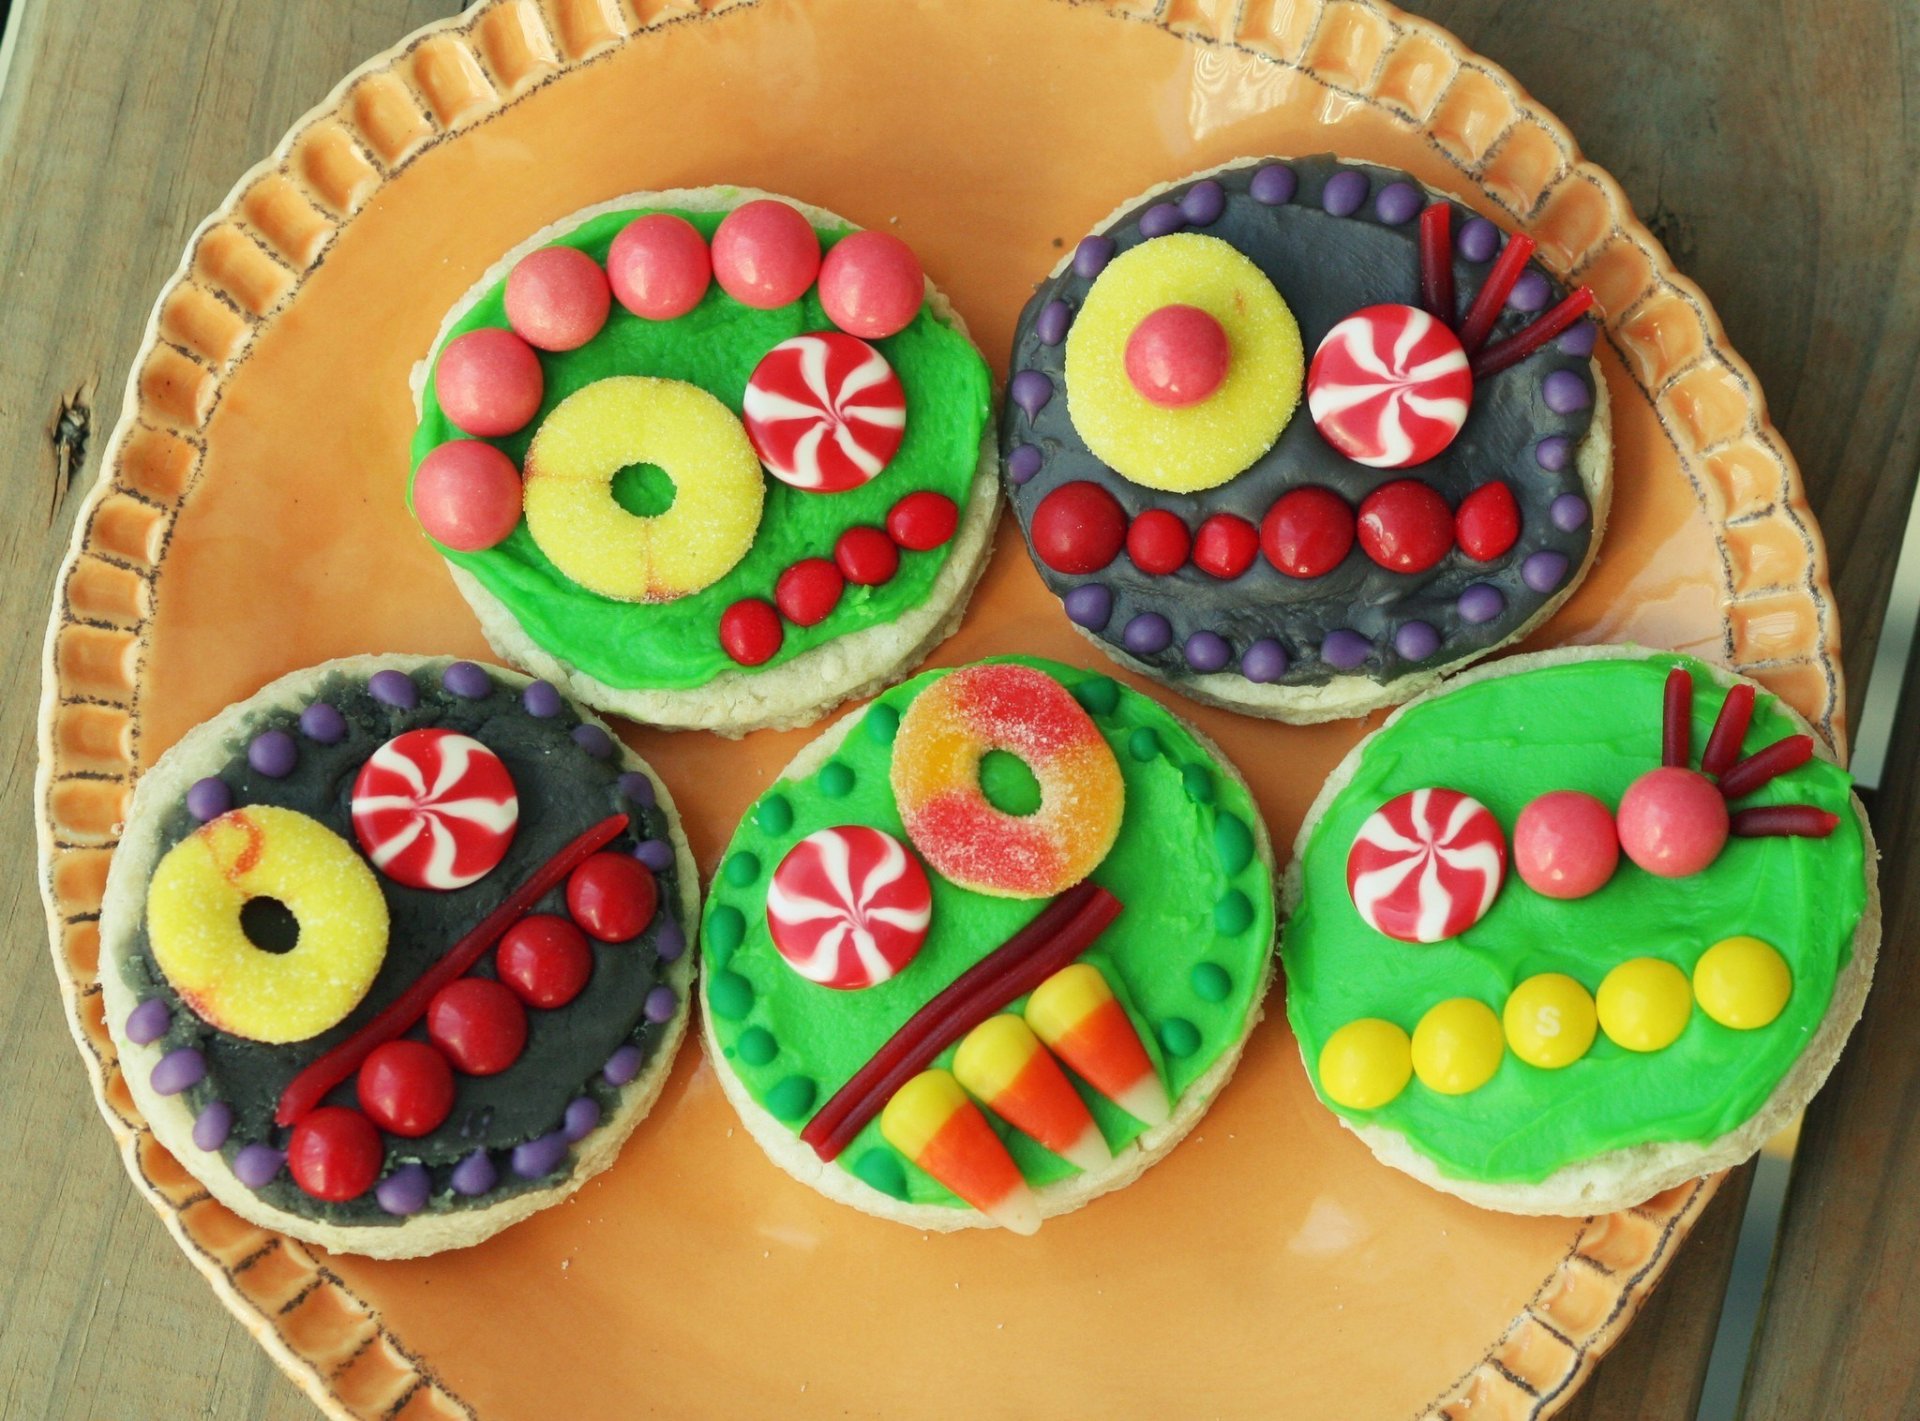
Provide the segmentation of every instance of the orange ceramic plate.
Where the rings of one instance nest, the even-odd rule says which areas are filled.
[[[1075,1415],[1534,1416],[1554,1409],[1619,1331],[1712,1191],[1712,1181],[1584,1223],[1483,1214],[1382,1167],[1313,1098],[1276,1002],[1233,1083],[1196,1135],[1139,1183],[1024,1240],[990,1233],[927,1237],[831,1204],[774,1169],[735,1122],[697,1048],[687,1047],[663,1102],[614,1167],[564,1204],[471,1251],[403,1264],[327,1256],[244,1224],[217,1204],[155,1143],[132,1107],[99,1015],[94,915],[131,779],[188,727],[282,672],[329,657],[372,650],[484,654],[477,626],[401,504],[412,419],[406,380],[449,306],[504,249],[571,210],[629,190],[723,181],[772,187],[907,237],[996,359],[1033,282],[1119,199],[1236,155],[1327,149],[1397,165],[1536,235],[1547,263],[1593,285],[1608,319],[1601,355],[1616,413],[1616,508],[1596,572],[1535,643],[1636,639],[1725,661],[1760,677],[1838,739],[1838,638],[1824,560],[1794,469],[1713,315],[1559,125],[1502,73],[1433,27],[1366,0],[967,0],[493,0],[349,78],[201,230],[162,302],[55,606],[40,792],[48,903],[75,1031],[133,1174],[222,1297],[328,1411],[340,1416],[829,1415]],[[709,870],[742,809],[813,731],[726,742],[695,734],[633,736],[671,783]],[[1322,776],[1368,726],[1285,727],[1179,704],[1249,772],[1277,843],[1288,844]],[[1097,663],[1043,590],[1009,524],[965,625],[937,661],[1019,650]]]

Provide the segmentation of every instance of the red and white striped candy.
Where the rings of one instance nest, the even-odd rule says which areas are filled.
[[[764,467],[785,483],[810,492],[839,492],[858,487],[880,474],[896,453],[904,437],[906,409],[902,384],[879,351],[851,334],[833,331],[800,335],[777,344],[761,360],[749,380],[743,403],[744,428]]]
[[[1468,358],[1453,331],[1416,307],[1388,304],[1365,308],[1335,325],[1319,345],[1310,366],[1307,383],[1307,406],[1321,435],[1345,456],[1371,468],[1403,468],[1434,458],[1449,446],[1465,422],[1473,388]]]
[[[773,943],[784,960],[807,980],[835,989],[860,989],[884,982],[902,970],[920,949],[931,919],[931,889],[924,869],[896,838],[881,830],[864,825],[817,830],[792,847],[774,872],[767,896],[767,916]]]
[[[363,765],[354,784],[350,807],[355,837],[375,867],[395,881],[417,889],[454,890],[473,884],[498,865],[513,840],[518,818],[517,792],[507,768],[493,751],[469,736],[435,727],[408,731],[384,743]]]
[[[1506,844],[1494,814],[1476,800],[1447,788],[1414,790],[1398,796],[1370,815],[1354,839],[1347,865],[1347,884],[1361,919],[1380,932],[1405,942],[1430,943],[1459,935],[1478,921],[1490,908],[1502,884],[1506,866]]]

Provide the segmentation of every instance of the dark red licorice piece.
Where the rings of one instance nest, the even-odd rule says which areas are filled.
[[[811,1119],[800,1135],[824,1162],[834,1160],[903,1084],[931,1063],[946,1046],[1011,1001],[1028,992],[1083,953],[1120,914],[1122,903],[1103,888],[1083,882],[1059,896],[1013,937],[969,969],[914,1014],[858,1072]]]
[[[1517,233],[1512,235],[1494,263],[1484,283],[1476,294],[1458,331],[1462,347],[1471,358],[1485,342],[1507,299],[1535,248],[1535,242],[1525,235]]]
[[[1676,667],[1671,670],[1664,687],[1662,751],[1662,766],[1688,768],[1691,758],[1691,706],[1693,689],[1691,675],[1683,668]]]
[[[1568,328],[1591,308],[1595,299],[1590,287],[1581,286],[1518,332],[1474,353],[1469,364],[1474,379],[1487,378],[1527,358]]]
[[[1760,837],[1783,836],[1823,838],[1830,835],[1839,823],[1839,816],[1810,805],[1791,804],[1786,805],[1754,807],[1734,812],[1730,820],[1730,834],[1737,837]]]
[[[1419,252],[1422,301],[1427,311],[1451,329],[1457,318],[1452,257],[1451,206],[1445,200],[1428,205],[1421,214],[1419,226]]]
[[[1750,684],[1737,684],[1727,693],[1703,754],[1700,767],[1702,772],[1719,778],[1739,760],[1741,747],[1750,724],[1755,702],[1755,690]]]
[[[439,990],[459,978],[544,895],[564,880],[579,863],[614,839],[629,826],[628,816],[618,813],[599,822],[568,843],[429,968],[404,993],[357,1032],[313,1061],[288,1084],[279,1101],[274,1121],[281,1126],[293,1124],[314,1109],[329,1091],[354,1073],[374,1048],[401,1035],[420,1019]]]
[[[1811,736],[1801,734],[1786,737],[1769,745],[1740,761],[1720,777],[1720,790],[1727,799],[1736,800],[1751,794],[1772,780],[1807,763],[1813,756],[1814,745]]]

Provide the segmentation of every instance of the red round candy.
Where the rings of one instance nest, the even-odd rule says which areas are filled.
[[[1612,813],[1598,798],[1576,791],[1556,791],[1541,795],[1523,807],[1513,829],[1513,861],[1522,881],[1545,897],[1568,900],[1584,897],[1604,886],[1617,868],[1620,850],[1618,834]]]
[[[473,1076],[490,1076],[505,1070],[517,1060],[525,1047],[527,1032],[526,1012],[513,991],[497,980],[466,976],[443,987],[429,1002],[426,1019],[429,1036],[456,1069]]]
[[[448,547],[465,552],[480,551],[499,544],[517,525],[522,514],[523,488],[519,470],[502,450],[480,440],[455,440],[437,446],[424,457],[415,473],[412,494],[415,516],[429,536]]]
[[[837,540],[834,550],[834,562],[847,581],[857,586],[878,586],[892,578],[899,566],[899,550],[891,538],[881,529],[863,525],[847,529]]]
[[[798,626],[809,627],[817,624],[833,611],[844,589],[845,579],[833,560],[816,557],[797,562],[782,573],[776,583],[775,600],[781,614]]]
[[[566,1005],[583,990],[593,971],[593,956],[584,934],[569,919],[553,914],[533,914],[518,920],[502,937],[497,948],[495,966],[499,977],[527,1006],[552,1010]]]
[[[385,1152],[377,1129],[365,1115],[348,1107],[328,1106],[310,1112],[293,1129],[286,1160],[295,1183],[309,1196],[328,1202],[346,1202],[362,1196],[377,1182]]]
[[[569,875],[565,896],[570,916],[586,933],[603,942],[623,943],[639,936],[654,919],[658,904],[658,890],[653,874],[645,864],[627,854],[605,850],[589,856]]]
[[[951,498],[930,490],[923,490],[906,495],[893,506],[886,519],[886,531],[901,547],[915,551],[925,551],[942,546],[952,538],[957,528],[959,510]]]
[[[445,1057],[432,1044],[402,1037],[374,1047],[360,1067],[356,1087],[359,1104],[369,1119],[387,1133],[407,1138],[419,1138],[438,1128],[447,1118],[454,1102],[455,1086],[452,1070]]]
[[[639,217],[623,228],[610,245],[607,260],[607,274],[613,295],[632,313],[648,320],[665,321],[684,315],[698,305],[713,278],[712,262],[707,243],[696,228],[677,215],[658,213]]]
[[[441,353],[434,374],[435,393],[443,412],[463,433],[482,438],[504,437],[524,427],[537,412],[544,392],[544,377],[538,356],[526,341],[510,330],[488,327],[471,331],[450,341]]]
[[[1180,409],[1210,397],[1226,379],[1232,357],[1229,341],[1219,322],[1210,314],[1192,305],[1170,304],[1151,312],[1138,323],[1129,336],[1124,355],[1126,374],[1140,395],[1157,406]]]
[[[744,305],[758,309],[775,309],[799,299],[813,284],[822,266],[818,238],[808,220],[797,210],[775,199],[758,199],[736,209],[724,218],[713,235],[711,250],[713,274],[725,292]]]
[[[579,249],[562,245],[538,249],[520,260],[508,276],[505,291],[505,310],[513,330],[535,348],[550,351],[569,351],[585,345],[604,327],[611,305],[608,277],[597,261]]]
[[[1510,550],[1519,537],[1520,515],[1512,490],[1504,482],[1494,482],[1473,490],[1460,504],[1454,515],[1456,539],[1463,552],[1470,558],[1482,562],[1493,561]]]
[[[864,339],[878,339],[900,332],[915,318],[924,300],[925,278],[919,262],[909,245],[893,234],[879,231],[859,231],[840,239],[821,261],[818,274],[820,301],[827,316],[839,329]]]
[[[1454,545],[1453,515],[1444,498],[1434,488],[1416,479],[1401,479],[1375,489],[1360,505],[1357,522],[1358,539],[1365,553],[1379,565],[1390,570],[1409,574],[1423,572],[1438,563]]]
[[[1355,541],[1354,513],[1339,495],[1321,486],[1306,486],[1284,493],[1270,508],[1260,527],[1261,546],[1269,562],[1286,576],[1302,579],[1316,578],[1330,572],[1343,561]]]
[[[1259,552],[1260,536],[1252,523],[1235,515],[1222,513],[1213,515],[1202,522],[1194,537],[1192,555],[1194,564],[1212,577],[1227,580],[1239,577],[1249,569]]]
[[[727,608],[720,619],[719,636],[723,648],[734,662],[746,666],[757,666],[766,662],[780,650],[784,635],[778,612],[772,604],[760,599],[743,599]]]
[[[1622,798],[1617,816],[1620,845],[1637,866],[1659,877],[1679,878],[1703,871],[1717,859],[1729,835],[1729,816],[1725,800],[1711,780],[1690,769],[1674,766],[1653,769],[1636,780]]]
[[[1183,520],[1168,510],[1154,509],[1144,512],[1134,519],[1127,531],[1126,546],[1130,558],[1141,571],[1153,575],[1166,575],[1177,571],[1187,560],[1193,540]]]
[[[1084,574],[1098,571],[1113,561],[1125,541],[1127,517],[1116,497],[1105,488],[1088,480],[1065,483],[1044,496],[1032,514],[1029,531],[1035,553],[1047,567],[1065,574]]]

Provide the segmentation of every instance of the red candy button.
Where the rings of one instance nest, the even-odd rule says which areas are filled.
[[[834,562],[847,581],[859,586],[877,586],[891,579],[899,566],[899,549],[882,529],[869,526],[856,526],[843,533],[835,544]]]
[[[865,339],[878,339],[893,335],[911,323],[924,301],[925,279],[919,261],[907,243],[892,234],[879,231],[859,231],[843,237],[822,259],[819,275],[819,296],[824,313],[842,330]]]
[[[1367,818],[1353,842],[1347,865],[1347,881],[1356,910],[1367,925],[1392,938],[1411,943],[1431,943],[1456,936],[1475,924],[1491,907],[1504,879],[1506,851],[1501,829],[1491,812],[1473,798],[1447,788],[1413,790],[1394,798]]]
[[[1127,531],[1126,546],[1130,558],[1141,571],[1151,575],[1167,575],[1176,571],[1186,563],[1192,544],[1192,538],[1183,520],[1169,510],[1148,510],[1135,518]]]
[[[1592,796],[1575,791],[1556,791],[1541,795],[1526,805],[1515,822],[1513,837],[1514,866],[1523,882],[1545,897],[1567,900],[1587,896],[1604,886],[1616,869],[1621,848],[1614,819],[1606,805]]]
[[[1307,375],[1307,404],[1317,429],[1330,445],[1357,462],[1373,468],[1402,468],[1434,458],[1450,446],[1466,419],[1473,386],[1467,355],[1453,332],[1426,312],[1403,304],[1367,307],[1335,325],[1318,346]]]
[[[527,1026],[525,1011],[516,995],[500,981],[475,977],[457,979],[440,990],[429,1003],[426,1019],[429,1036],[457,1069],[471,1076],[490,1076],[505,1070],[517,1060],[526,1046]]]
[[[1202,522],[1194,538],[1192,556],[1195,565],[1213,577],[1225,580],[1239,577],[1250,568],[1259,551],[1260,537],[1253,524],[1237,516],[1225,513],[1213,515]]]
[[[525,426],[538,410],[544,392],[544,377],[538,356],[526,341],[508,329],[480,328],[455,338],[441,352],[434,374],[435,393],[444,414],[465,433],[485,439],[510,435]]]
[[[286,1160],[295,1183],[309,1196],[328,1202],[346,1202],[362,1196],[377,1182],[385,1151],[375,1125],[363,1114],[348,1107],[330,1106],[313,1111],[294,1127]]]
[[[760,599],[744,599],[727,608],[720,620],[719,634],[722,647],[734,661],[745,666],[762,665],[779,651],[784,637],[778,612],[772,604]]]
[[[955,535],[960,512],[951,497],[929,490],[923,490],[906,495],[893,506],[886,519],[886,531],[901,547],[914,551],[927,551],[944,545]]]
[[[1368,556],[1383,568],[1407,574],[1423,572],[1440,561],[1453,546],[1454,526],[1451,510],[1437,490],[1415,479],[1402,479],[1375,489],[1360,505],[1357,523],[1358,540]]]
[[[819,557],[804,559],[785,570],[776,582],[775,601],[781,614],[798,626],[809,627],[817,624],[833,611],[844,589],[845,579],[833,560]]]
[[[1520,533],[1520,516],[1515,498],[1509,486],[1501,481],[1474,489],[1461,503],[1455,513],[1455,535],[1464,554],[1477,561],[1485,562],[1497,559],[1513,547]]]
[[[607,274],[593,258],[575,247],[555,246],[538,249],[520,260],[507,277],[504,299],[506,313],[514,331],[534,347],[549,351],[570,351],[586,344],[603,328],[610,310],[611,298]]]
[[[427,535],[455,550],[468,552],[484,550],[504,541],[521,519],[524,488],[519,471],[505,453],[484,441],[463,439],[440,444],[423,458],[415,473],[411,496],[416,517]]]
[[[817,830],[789,849],[772,876],[766,902],[769,930],[777,952],[805,979],[835,989],[861,989],[891,978],[910,962],[926,937],[932,909],[930,885],[920,862],[891,834],[863,825]]]
[[[1286,576],[1302,579],[1318,578],[1337,567],[1352,547],[1356,533],[1353,512],[1339,495],[1318,485],[1293,489],[1276,500],[1261,523],[1261,544],[1268,561]]]
[[[607,272],[613,295],[632,313],[645,319],[660,321],[674,319],[692,310],[703,298],[712,278],[712,265],[706,241],[689,222],[673,214],[657,213],[637,217],[614,237],[607,256]]]
[[[1170,304],[1152,311],[1137,324],[1129,336],[1124,354],[1125,369],[1132,386],[1149,402],[1165,408],[1185,407],[1209,398],[1226,379],[1232,354],[1227,336],[1215,317],[1192,305]]]
[[[1083,574],[1097,571],[1111,563],[1120,550],[1126,537],[1127,518],[1118,500],[1106,488],[1089,481],[1076,481],[1062,485],[1046,495],[1034,510],[1029,529],[1035,553],[1046,566],[1060,573]]]
[[[818,237],[804,215],[786,204],[769,198],[750,201],[727,215],[717,227],[711,243],[713,275],[727,293],[742,304],[759,309],[772,309],[795,302],[815,283],[821,261]]]
[[[1648,873],[1667,878],[1685,877],[1704,870],[1716,860],[1726,843],[1731,828],[1725,798],[1712,780],[1690,769],[1674,766],[1652,769],[1634,781],[1621,800],[1617,816],[1620,844],[1630,859]]]
[[[416,888],[449,891],[472,885],[498,865],[514,839],[518,816],[517,794],[511,776],[497,755],[471,736],[433,727],[410,730],[386,742],[365,761],[355,780],[349,805],[355,838],[374,866],[394,881]]]
[[[592,952],[582,931],[570,920],[553,914],[534,914],[520,920],[508,929],[497,947],[495,963],[498,976],[527,1006],[555,1010],[573,1000],[584,988],[593,970]]]
[[[454,1101],[455,1087],[452,1070],[444,1056],[430,1044],[406,1037],[377,1045],[360,1066],[356,1086],[358,1102],[368,1118],[384,1132],[407,1138],[417,1138],[433,1132],[447,1119]]]
[[[637,937],[655,917],[659,894],[653,874],[646,865],[626,854],[604,850],[587,858],[570,874],[565,891],[569,914],[584,932],[606,943],[622,943]]]
[[[774,346],[758,363],[749,380],[742,403],[743,424],[758,457],[769,472],[788,485],[813,493],[836,493],[861,486],[883,472],[903,443],[906,421],[904,386],[880,352],[860,339],[836,330],[795,336]]]

